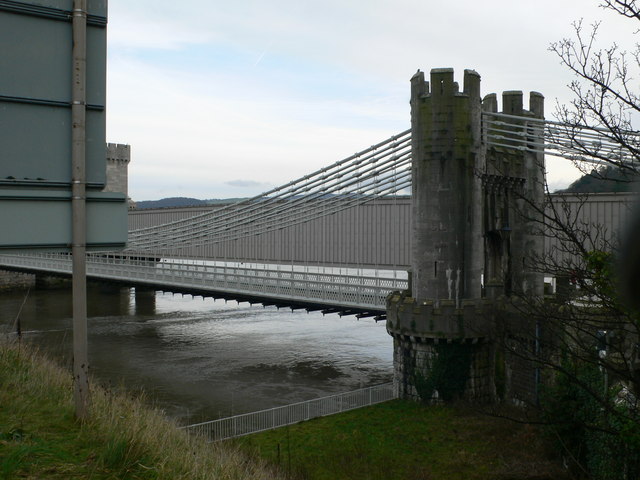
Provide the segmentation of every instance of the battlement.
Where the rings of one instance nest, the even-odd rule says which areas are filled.
[[[432,97],[450,97],[455,96],[480,97],[480,76],[476,71],[468,69],[464,71],[463,89],[460,93],[458,82],[454,81],[454,70],[451,68],[435,68],[430,71],[430,82],[425,81],[425,73],[419,70],[411,79],[412,88],[421,98]]]
[[[475,341],[488,337],[490,330],[492,303],[489,299],[462,300],[458,306],[454,300],[444,299],[438,299],[418,301],[404,292],[396,292],[389,293],[387,300],[387,329],[390,334],[422,339],[422,341],[439,340]]]
[[[131,158],[130,145],[124,144],[111,143],[107,143],[107,150],[106,152],[107,162],[116,162],[129,163]]]
[[[538,92],[530,92],[528,110],[524,108],[524,95],[522,91],[511,90],[502,92],[502,111],[498,111],[498,96],[494,93],[485,96],[482,101],[482,110],[486,115],[483,120],[483,140],[487,146],[485,157],[485,173],[491,176],[513,177],[523,179],[522,187],[517,194],[526,196],[531,201],[542,203],[544,198],[543,186],[544,156],[541,150],[544,143],[544,129],[540,120],[544,120],[544,97]],[[485,187],[490,186],[484,193],[501,195],[500,190],[495,183],[491,184],[485,183]],[[536,212],[526,212],[520,209],[521,219],[531,217]],[[508,182],[502,181],[500,186],[505,191],[510,189]],[[497,197],[493,202],[504,201]],[[526,122],[527,117],[536,121]],[[520,221],[520,228],[526,222]],[[514,257],[520,255],[514,251]],[[496,211],[495,216],[501,215]],[[495,112],[495,116],[489,115]]]
[[[529,110],[524,109],[523,99],[524,95],[522,91],[511,90],[502,92],[502,111],[498,111],[498,104],[497,95],[493,93],[486,95],[482,100],[482,111],[490,113],[502,113],[512,115],[530,117],[544,119],[544,96],[538,92],[532,91],[529,95]]]

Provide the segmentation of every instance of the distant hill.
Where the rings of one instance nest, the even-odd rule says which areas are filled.
[[[637,183],[640,178],[638,175],[631,174],[625,170],[622,170],[613,166],[606,166],[593,170],[572,183],[568,188],[556,191],[555,193],[599,193],[622,192],[630,192],[637,191]]]
[[[234,203],[245,198],[215,199],[208,199],[204,200],[187,197],[169,197],[158,200],[145,200],[136,202],[136,209],[146,209],[169,208],[194,206],[213,205],[223,203]]]
[[[154,200],[140,201],[136,202],[136,208],[139,209],[164,208],[171,207],[175,207],[194,206],[207,204],[204,200],[200,200],[195,198],[183,197],[170,197],[158,200]]]

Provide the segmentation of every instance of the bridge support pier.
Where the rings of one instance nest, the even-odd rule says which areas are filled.
[[[424,402],[447,402],[462,398],[466,400],[486,403],[495,400],[495,388],[493,384],[493,349],[490,343],[471,344],[467,343],[434,343],[433,339],[410,337],[408,341],[400,337],[394,339],[394,386],[397,397]]]
[[[135,288],[135,311],[136,315],[154,315],[156,311],[156,294],[155,289],[149,287],[137,286]]]
[[[463,398],[469,400],[487,402],[495,399],[494,373],[495,345],[486,334],[491,329],[487,322],[490,317],[490,305],[486,302],[463,301],[461,308],[456,308],[454,301],[426,302],[419,304],[405,292],[391,294],[387,300],[387,330],[394,340],[394,386],[399,397],[427,402],[438,401],[450,401]]]
[[[387,299],[387,330],[394,340],[394,380],[399,397],[433,401],[447,401],[461,398],[477,401],[493,401],[506,390],[504,371],[509,371],[502,327],[506,309],[497,315],[500,306],[508,303],[498,299],[518,294],[541,295],[543,277],[525,269],[527,253],[541,250],[541,241],[532,234],[532,218],[517,217],[516,212],[529,212],[527,200],[541,203],[543,170],[536,154],[489,150],[482,137],[482,110],[496,112],[497,103],[495,95],[480,98],[480,76],[474,71],[465,69],[463,90],[454,82],[453,69],[433,69],[428,83],[420,70],[411,80],[412,158],[412,219],[411,286],[408,291],[391,293]],[[503,97],[505,114],[542,117],[542,96],[532,93],[531,112],[522,111],[522,92],[506,92]]]

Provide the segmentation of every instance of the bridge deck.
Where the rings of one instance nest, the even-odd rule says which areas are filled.
[[[255,264],[247,265],[236,262],[202,262],[173,259],[161,259],[107,255],[88,255],[87,275],[92,278],[118,282],[129,285],[142,285],[165,291],[171,291],[273,305],[351,313],[385,314],[385,298],[390,291],[407,289],[406,271],[339,269],[328,267],[309,267],[286,265]],[[0,255],[0,268],[65,275],[71,275],[71,256],[64,254],[43,254],[39,255]]]

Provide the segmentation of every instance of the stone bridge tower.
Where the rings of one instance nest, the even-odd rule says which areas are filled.
[[[128,167],[131,159],[131,150],[130,145],[124,144],[106,143],[106,184],[103,191],[108,192],[114,192],[123,193],[127,196],[129,204],[129,208],[133,208],[133,203],[128,196]]]
[[[409,291],[392,293],[387,300],[387,331],[394,339],[395,385],[401,397],[448,400],[460,397],[484,401],[494,400],[496,394],[495,377],[497,355],[496,306],[498,299],[519,294],[542,294],[543,281],[541,276],[528,270],[527,252],[541,251],[542,242],[534,233],[536,208],[542,204],[543,159],[541,155],[505,148],[488,148],[483,138],[483,111],[497,113],[496,95],[480,96],[480,76],[475,71],[465,70],[462,92],[455,81],[453,69],[433,69],[428,83],[420,70],[411,78],[413,243]],[[504,114],[542,117],[542,96],[533,92],[529,112],[523,110],[521,92],[505,92],[504,97]]]

